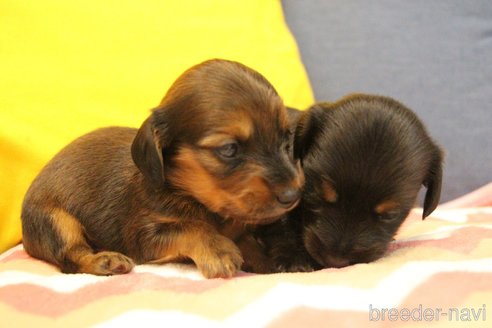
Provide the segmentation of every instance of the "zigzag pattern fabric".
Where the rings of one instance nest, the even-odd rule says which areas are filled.
[[[53,266],[29,257],[20,244],[0,256],[0,316],[6,326],[26,327],[31,326],[69,327],[96,326],[119,327],[123,325],[221,327],[351,327],[361,326],[382,327],[389,325],[405,327],[415,325],[451,325],[468,323],[476,327],[489,326],[492,319],[492,215],[492,207],[488,206],[467,208],[441,207],[423,222],[417,208],[407,219],[385,257],[373,263],[355,265],[341,269],[325,269],[317,272],[261,275],[243,273],[232,279],[204,279],[192,265],[178,264],[137,266],[132,273],[120,276],[102,277],[84,274],[62,274]]]

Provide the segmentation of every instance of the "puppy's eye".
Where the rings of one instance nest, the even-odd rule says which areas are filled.
[[[399,203],[398,203],[393,200],[385,200],[377,205],[374,209],[374,213],[378,221],[386,222],[390,222],[394,221],[399,218],[401,214],[399,208],[400,208]]]
[[[238,151],[238,144],[235,142],[231,142],[216,148],[216,151],[221,157],[226,158],[228,159],[233,158],[237,155]]]
[[[393,213],[383,213],[379,214],[376,214],[377,219],[378,221],[387,222],[391,222],[397,219],[398,215],[397,215]]]

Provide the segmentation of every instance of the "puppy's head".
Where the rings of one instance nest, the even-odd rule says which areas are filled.
[[[354,95],[333,104],[319,104],[314,106],[302,117],[296,133],[295,151],[301,156],[306,179],[306,184],[301,207],[304,224],[303,238],[306,248],[313,258],[326,267],[341,267],[355,263],[372,261],[382,256],[397,230],[415,203],[418,192],[422,185],[427,187],[424,206],[423,219],[437,207],[440,196],[442,172],[442,154],[414,113],[396,101],[384,97],[364,95]]]
[[[225,60],[210,60],[191,68],[176,80],[158,107],[142,126],[137,134],[132,147],[132,158],[149,182],[157,186],[168,186],[181,193],[191,196],[211,210],[226,218],[232,218],[247,223],[265,223],[274,220],[297,204],[304,179],[299,162],[293,159],[292,141],[293,137],[289,130],[289,120],[282,101],[271,84],[257,72],[239,63]]]

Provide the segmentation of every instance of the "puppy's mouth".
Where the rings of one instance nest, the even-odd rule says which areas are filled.
[[[234,220],[237,220],[245,224],[262,225],[266,225],[274,222],[281,218],[281,215],[278,216],[277,216],[266,218],[257,219],[247,218],[234,218]]]
[[[360,263],[369,263],[374,261],[382,257],[384,253],[382,254],[373,254],[366,256],[362,257],[358,255],[351,255],[343,256],[335,255],[327,253],[323,254],[319,254],[315,253],[313,254],[309,254],[321,265],[325,268],[343,268],[352,265]]]
[[[308,230],[307,238],[304,243],[307,251],[313,259],[325,268],[341,268],[360,263],[369,263],[377,260],[383,257],[386,253],[389,243],[381,243],[371,247],[357,248],[355,247],[344,252],[335,252],[333,247],[324,246],[317,234]]]
[[[326,268],[341,268],[352,265],[360,263],[369,263],[377,260],[384,256],[384,252],[380,253],[377,251],[373,253],[370,250],[365,256],[361,256],[356,254],[354,255],[350,254],[347,256],[337,256],[329,254],[324,254],[322,257],[318,256],[316,260]]]
[[[272,214],[267,216],[259,214],[252,214],[254,213],[249,214],[239,213],[235,211],[228,211],[224,212],[220,211],[221,212],[217,213],[226,219],[230,219],[239,222],[237,223],[249,224],[260,225],[264,225],[272,223],[276,221],[281,218],[285,211],[277,214]]]
[[[339,268],[343,268],[353,263],[348,259],[343,257],[339,257],[328,254],[324,254],[323,258],[320,260],[322,260],[322,264],[326,267]]]
[[[219,215],[227,219],[229,219],[245,224],[264,225],[272,223],[279,219],[289,211],[295,208],[299,204],[299,199],[287,207],[280,206],[276,204],[265,208],[255,206],[255,203],[249,208],[240,209],[233,205],[225,206],[220,210],[218,212]]]

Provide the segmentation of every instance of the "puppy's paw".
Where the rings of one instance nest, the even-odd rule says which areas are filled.
[[[210,241],[204,247],[200,253],[200,255],[193,259],[198,268],[206,278],[229,278],[235,275],[243,263],[243,259],[239,249],[232,241],[227,238],[220,235],[217,235],[212,237]]]
[[[91,271],[89,273],[97,275],[108,275],[123,274],[127,273],[131,271],[135,265],[133,261],[128,257],[120,253],[114,252],[103,251],[95,254],[94,255],[87,269]]]
[[[316,270],[316,268],[313,264],[311,260],[301,257],[294,257],[290,258],[284,257],[280,257],[274,259],[275,272],[311,272]]]
[[[252,273],[263,274],[268,274],[280,272],[270,264],[272,263],[255,262],[253,262],[246,260],[245,260],[245,262],[241,268],[243,271]]]

